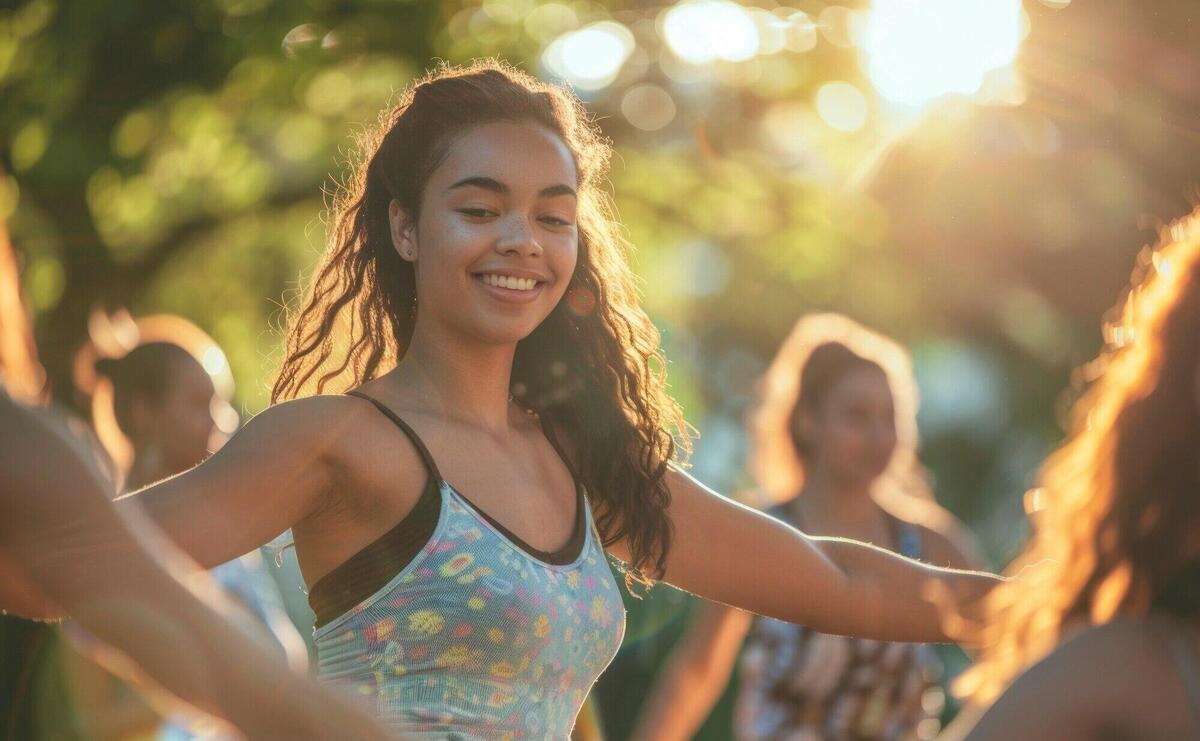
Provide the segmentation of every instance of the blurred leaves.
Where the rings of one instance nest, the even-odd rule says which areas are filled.
[[[97,4],[30,0],[0,13],[0,140],[7,172],[0,200],[24,262],[24,279],[50,376],[63,387],[71,351],[83,339],[86,315],[95,305],[184,313],[224,343],[239,382],[239,400],[252,411],[264,404],[282,298],[311,267],[323,241],[322,202],[344,170],[354,137],[406,83],[441,59],[458,62],[496,54],[544,76],[573,72],[612,82],[579,91],[617,148],[610,182],[652,315],[663,328],[676,385],[697,425],[710,413],[735,418],[746,402],[714,368],[745,352],[766,359],[799,313],[815,309],[837,309],[912,343],[989,348],[1034,401],[1008,418],[1015,427],[1052,437],[1051,401],[1069,366],[1092,351],[1097,318],[1127,274],[1129,258],[1148,238],[1143,213],[1165,220],[1184,209],[1200,162],[1198,61],[1187,42],[1196,28],[1185,1],[1159,3],[1153,14],[1130,2],[1025,5],[1029,31],[1016,67],[993,74],[977,98],[942,98],[921,109],[898,108],[873,93],[858,45],[867,4],[760,0],[705,5],[715,15],[667,14],[668,4],[566,0],[449,0],[445,2],[226,0]],[[980,489],[978,470],[959,474],[934,439],[928,457],[960,487]],[[668,36],[683,27],[710,34],[713,19],[733,36],[704,45]],[[609,48],[621,56],[612,71],[588,54]]]

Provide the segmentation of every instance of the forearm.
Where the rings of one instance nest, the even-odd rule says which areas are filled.
[[[962,620],[972,621],[981,611],[981,599],[1000,579],[992,575],[930,567],[872,546],[841,539],[810,537],[787,525],[713,493],[680,471],[669,471],[672,498],[670,512],[675,535],[666,565],[665,581],[707,599],[785,621],[802,624],[821,632],[884,640],[934,642],[962,639]],[[620,542],[609,547],[620,558],[628,555]]]
[[[970,640],[968,627],[982,619],[983,598],[1002,580],[998,576],[982,572],[940,568],[924,564],[871,545],[839,538],[811,537],[811,541],[844,574],[846,596],[844,629],[831,631],[876,639],[921,642],[941,642]]]
[[[750,626],[751,615],[722,605],[700,602],[693,611],[687,633],[677,643],[649,694],[632,737],[637,741],[688,741],[704,722],[727,685],[744,638]]]
[[[692,737],[708,715],[728,680],[728,671],[721,678],[708,672],[706,667],[677,651],[666,662],[639,716],[638,723],[631,737],[632,741],[686,741]]]

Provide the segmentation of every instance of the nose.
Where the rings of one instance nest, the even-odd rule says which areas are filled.
[[[528,219],[520,215],[513,215],[505,225],[504,231],[496,245],[496,250],[504,255],[518,257],[528,257],[541,255],[543,250]]]

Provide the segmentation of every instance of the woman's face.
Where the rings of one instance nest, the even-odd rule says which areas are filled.
[[[210,376],[197,361],[189,359],[177,362],[166,390],[161,399],[151,405],[153,435],[162,455],[164,465],[174,473],[185,470],[201,462],[209,453],[217,431],[213,411],[216,405],[223,403],[217,394]]]
[[[452,142],[446,157],[427,182],[417,223],[413,225],[396,202],[391,206],[392,239],[402,258],[415,262],[419,323],[432,322],[440,327],[487,343],[514,343],[532,333],[562,299],[575,269],[578,255],[577,202],[577,173],[572,155],[560,136],[536,124],[502,122],[479,125]]]
[[[886,470],[897,445],[894,402],[886,376],[880,369],[868,367],[851,371],[832,386],[815,414],[800,415],[801,433],[810,443],[810,464],[820,468],[837,481],[853,485],[867,485]]]

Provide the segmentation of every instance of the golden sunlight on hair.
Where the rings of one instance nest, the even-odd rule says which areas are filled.
[[[0,220],[0,384],[12,397],[27,403],[42,401],[46,375],[38,361],[27,310],[22,298],[20,288],[17,262],[4,223]]]
[[[1137,259],[1129,291],[1104,327],[1105,350],[1100,357],[1080,370],[1079,379],[1092,385],[1072,409],[1069,440],[1047,460],[1040,474],[1033,517],[1033,538],[1008,571],[1017,578],[997,588],[989,598],[988,619],[980,641],[985,647],[980,662],[957,681],[955,691],[983,704],[995,699],[1015,676],[1045,655],[1074,631],[1124,616],[1146,616],[1200,560],[1194,532],[1200,518],[1196,494],[1200,481],[1195,459],[1200,446],[1200,225],[1199,209],[1162,230],[1160,247],[1144,249]]]

